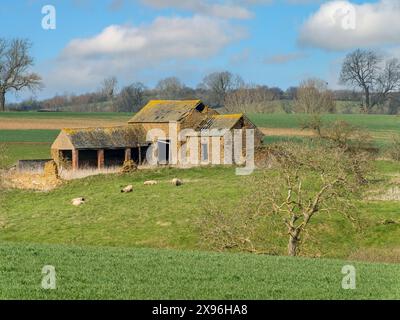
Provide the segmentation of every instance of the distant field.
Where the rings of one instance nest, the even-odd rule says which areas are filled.
[[[322,117],[327,121],[344,120],[355,125],[374,131],[391,131],[400,133],[400,116],[386,115],[375,115],[353,114],[327,114]],[[305,115],[295,114],[250,114],[249,117],[258,127],[275,128],[298,128],[302,122],[306,117]]]
[[[27,143],[25,142],[36,143],[49,143],[53,142],[55,138],[56,138],[60,131],[58,130],[0,130],[0,142],[22,142]]]
[[[394,135],[400,135],[400,116],[384,115],[343,114],[329,114],[322,117],[327,121],[344,120],[352,124],[368,130],[378,144],[384,144],[390,141]],[[252,114],[248,116],[258,127],[273,129],[292,128],[290,129],[300,128],[301,123],[305,119],[305,115],[281,114]],[[301,136],[304,135],[302,131],[298,130],[292,134]],[[276,135],[280,135],[278,130]]]
[[[24,112],[0,113],[0,129],[5,129],[5,123],[14,123],[16,126],[23,121],[24,126],[28,121],[33,125],[37,123],[44,126],[50,124],[62,128],[62,124],[69,124],[87,126],[92,123],[101,125],[113,125],[116,123],[122,124],[127,122],[134,114],[128,113],[70,113],[66,112],[52,113]],[[384,135],[390,133],[400,133],[400,116],[384,115],[345,114],[328,114],[323,117],[328,121],[333,121],[339,119],[347,121],[353,124],[364,128],[376,133],[380,133]],[[267,128],[298,128],[306,116],[298,114],[272,113],[270,114],[248,114],[249,117],[257,126]],[[21,129],[30,129],[23,126]]]
[[[36,129],[47,129],[45,130],[68,128],[107,126],[125,125],[132,116],[132,114],[126,113],[67,113],[69,112],[51,113],[25,112],[11,112],[9,113],[0,113],[0,130],[8,130],[17,129],[21,130]]]
[[[22,119],[26,118],[33,119],[58,119],[67,118],[98,119],[128,119],[132,117],[132,113],[114,112],[4,112],[0,114],[0,118],[11,119]]]
[[[19,245],[3,243],[0,247],[0,299],[329,299],[400,299],[400,265],[375,264],[336,260],[296,258],[252,255],[246,254],[224,254],[201,252],[147,249],[77,247],[37,245]],[[42,276],[41,271],[44,265],[53,265],[56,271],[56,290],[44,290],[40,287]],[[343,290],[341,284],[344,276],[341,272],[343,266],[351,264],[356,268],[357,281],[355,290]]]

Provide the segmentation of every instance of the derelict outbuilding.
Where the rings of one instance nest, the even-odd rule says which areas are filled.
[[[99,168],[115,166],[121,166],[125,160],[133,160],[138,164],[142,164],[146,157],[146,152],[149,144],[146,140],[146,132],[142,125],[129,125],[120,127],[98,128],[66,129],[62,130],[52,145],[51,148],[52,157],[61,167],[65,166],[69,166],[73,169],[92,168]]]

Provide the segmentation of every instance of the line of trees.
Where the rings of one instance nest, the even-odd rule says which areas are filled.
[[[286,90],[276,87],[247,83],[239,76],[228,71],[216,72],[206,75],[196,88],[189,87],[176,77],[168,77],[160,80],[154,88],[147,88],[142,82],[135,82],[119,88],[117,77],[104,78],[97,91],[78,95],[70,94],[57,95],[52,98],[41,101],[31,99],[15,104],[8,104],[8,109],[23,110],[38,110],[42,109],[55,110],[89,111],[117,111],[134,112],[138,110],[150,99],[201,99],[214,108],[224,108],[229,111],[246,112],[267,112],[284,111],[290,113],[336,112],[335,101],[351,101],[359,106],[361,111],[367,113],[381,113],[398,114],[400,110],[400,61],[394,57],[386,59],[375,51],[357,49],[347,55],[343,62],[339,82],[349,87],[345,90],[329,90],[326,82],[320,79],[308,79],[301,82],[298,87],[291,87]],[[30,54],[31,43],[27,40],[17,39],[9,41],[0,38],[0,112],[5,111],[6,103],[5,98],[7,92],[16,92],[26,89],[34,92],[43,86],[39,75],[30,71],[35,61]]]
[[[216,72],[206,76],[196,88],[192,88],[186,85],[176,77],[168,77],[160,80],[154,88],[149,88],[140,82],[134,82],[119,88],[118,81],[115,77],[104,79],[96,91],[79,95],[69,94],[57,95],[49,99],[38,101],[32,98],[17,104],[9,104],[9,109],[20,110],[58,110],[96,112],[101,111],[136,112],[151,99],[201,99],[214,108],[222,108],[230,112],[246,112],[261,113],[276,112],[299,113],[333,113],[338,112],[337,101],[344,101],[347,107],[339,110],[346,113],[357,112],[398,114],[400,110],[400,93],[396,91],[386,91],[379,94],[375,92],[371,95],[369,108],[365,103],[365,93],[352,90],[330,90],[327,83],[321,79],[315,78],[306,79],[300,82],[299,86],[283,90],[278,87],[270,87],[262,85],[247,84],[237,75],[225,71],[223,72]]]
[[[263,85],[247,84],[237,75],[226,71],[222,72],[216,72],[206,76],[196,88],[192,88],[186,85],[176,77],[168,77],[160,80],[154,88],[149,88],[140,82],[135,82],[119,88],[118,82],[115,77],[107,78],[102,81],[98,90],[78,95],[65,93],[40,101],[33,98],[17,103],[8,105],[9,110],[28,110],[83,111],[90,112],[105,111],[136,112],[151,99],[201,99],[214,108],[223,108],[230,112],[272,112],[283,111],[288,113],[307,112],[308,106],[300,106],[299,101],[303,101],[308,94],[324,91],[331,99],[319,100],[312,103],[320,103],[319,109],[323,109],[327,112],[335,112],[335,108],[331,105],[337,100],[354,101],[361,98],[360,94],[350,90],[332,91],[328,90],[325,82],[319,79],[309,79],[302,81],[298,87],[291,87],[284,91],[278,87],[270,87]],[[324,103],[329,101],[329,106]]]

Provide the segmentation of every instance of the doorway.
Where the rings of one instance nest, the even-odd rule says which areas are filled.
[[[157,144],[158,150],[158,163],[162,165],[166,165],[169,164],[170,158],[170,141],[168,140],[158,140]]]

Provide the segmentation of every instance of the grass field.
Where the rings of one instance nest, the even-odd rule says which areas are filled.
[[[224,254],[200,252],[147,249],[104,248],[31,245],[0,244],[0,299],[195,299],[400,299],[400,265],[374,264],[335,260],[261,256],[245,254]],[[42,277],[41,270],[44,265],[52,265],[56,268],[57,290],[43,290],[40,285]],[[343,290],[341,284],[344,276],[341,272],[343,266],[351,264],[356,268],[356,290]]]

